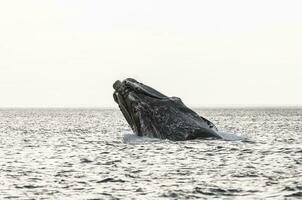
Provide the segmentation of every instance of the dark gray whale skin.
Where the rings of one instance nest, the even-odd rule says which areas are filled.
[[[122,81],[117,80],[113,85],[115,91],[113,95],[115,101],[118,105],[128,123],[134,132],[139,136],[144,136],[177,141],[206,138],[222,138],[217,134],[218,130],[214,124],[208,120],[202,117],[184,105],[180,98],[176,97],[168,97],[159,92],[158,91],[131,78],[128,78]]]

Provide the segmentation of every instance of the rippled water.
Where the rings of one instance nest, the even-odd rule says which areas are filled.
[[[224,131],[241,134],[250,141],[199,140],[180,142],[163,141],[155,139],[141,138],[129,133],[130,130],[119,110],[84,110],[76,109],[54,110],[22,109],[16,110],[4,109],[0,110],[0,199],[156,199],[193,199],[197,198],[256,199],[289,199],[302,198],[302,109],[276,109],[200,109],[196,111],[211,120],[219,128]]]

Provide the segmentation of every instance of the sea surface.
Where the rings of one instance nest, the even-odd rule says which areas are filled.
[[[0,109],[0,199],[137,199],[295,199],[302,198],[302,108],[278,108],[228,109],[216,108],[214,109],[193,109],[201,115],[209,119],[223,132],[239,135],[244,140],[197,140],[178,142],[138,137],[133,134],[119,110],[115,109]]]

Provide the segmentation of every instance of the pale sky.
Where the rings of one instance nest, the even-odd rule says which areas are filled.
[[[257,105],[302,105],[302,0],[255,0],[251,1],[235,0],[126,0],[18,0],[0,1],[0,107],[116,107],[112,97],[114,80],[132,77],[151,86],[169,96],[179,96],[188,106],[234,106]]]

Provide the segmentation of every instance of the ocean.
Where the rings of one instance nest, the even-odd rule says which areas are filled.
[[[204,108],[194,110],[211,121],[222,131],[240,136],[243,140],[197,140],[176,142],[134,136],[120,111],[116,109],[0,109],[0,199],[137,199],[293,199],[302,198],[302,108]]]

